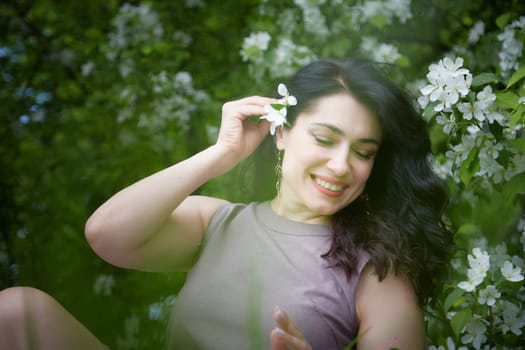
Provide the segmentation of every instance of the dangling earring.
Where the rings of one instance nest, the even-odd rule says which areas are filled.
[[[280,198],[280,184],[282,173],[282,169],[281,165],[282,161],[282,153],[284,152],[279,150],[277,153],[277,162],[275,166],[276,181],[276,185],[275,186],[278,198]]]

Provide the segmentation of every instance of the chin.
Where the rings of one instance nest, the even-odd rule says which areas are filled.
[[[316,213],[320,216],[325,216],[329,217],[332,216],[342,209],[344,208],[344,206],[326,205],[316,205],[312,207],[311,206],[311,210]]]

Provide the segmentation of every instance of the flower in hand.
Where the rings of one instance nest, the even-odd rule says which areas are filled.
[[[270,130],[270,134],[274,135],[277,127],[280,127],[287,123],[286,117],[287,113],[287,106],[293,106],[297,104],[297,100],[294,96],[290,95],[287,88],[285,84],[280,83],[278,86],[278,93],[283,97],[278,100],[278,104],[270,105],[265,105],[264,108],[266,110],[267,114],[260,117],[260,119],[264,119],[271,122]]]

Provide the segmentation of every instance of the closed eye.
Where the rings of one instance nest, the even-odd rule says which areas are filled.
[[[317,135],[314,135],[314,140],[315,138],[316,142],[322,145],[326,146],[334,144],[334,142],[332,139],[325,137]]]
[[[354,151],[357,156],[363,159],[370,160],[368,159],[373,159],[375,155],[375,153],[368,153],[356,151]]]

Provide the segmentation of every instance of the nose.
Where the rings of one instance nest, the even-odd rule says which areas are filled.
[[[339,176],[344,176],[348,174],[350,170],[350,163],[349,150],[345,148],[341,147],[336,149],[331,153],[330,158],[326,166],[332,171],[334,175]]]

